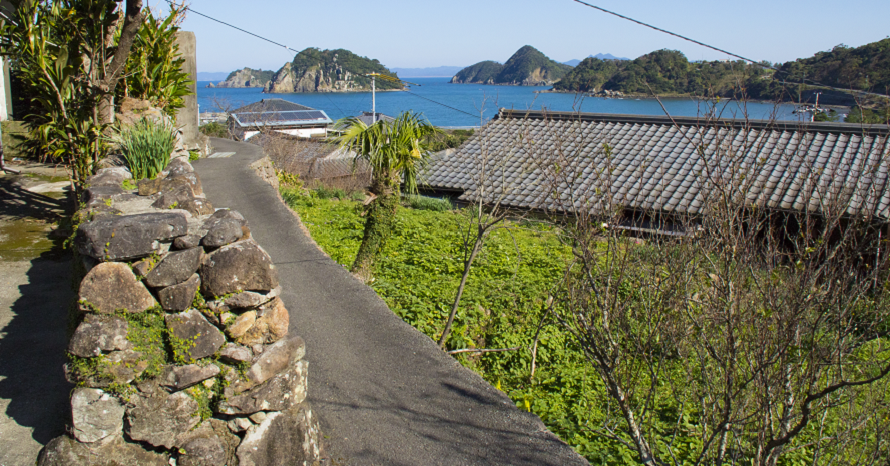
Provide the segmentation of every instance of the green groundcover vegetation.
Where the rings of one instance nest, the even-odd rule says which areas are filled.
[[[516,351],[455,356],[458,361],[510,396],[518,407],[539,415],[547,427],[595,465],[639,464],[636,452],[594,431],[606,419],[605,407],[609,405],[602,382],[587,363],[577,345],[556,322],[548,322],[541,330],[534,378],[530,378],[533,339],[546,306],[548,292],[561,277],[572,252],[558,240],[556,227],[543,223],[526,221],[505,223],[505,228],[493,231],[474,265],[447,348],[521,348]],[[407,196],[398,211],[393,234],[375,266],[372,287],[399,317],[433,339],[439,338],[463,271],[460,226],[466,219],[464,210],[443,210],[441,200],[423,201]],[[347,267],[352,264],[362,237],[362,204],[354,196],[282,186],[282,197],[298,214],[316,242],[333,260]],[[653,447],[666,456],[669,441],[678,464],[691,464],[701,442],[690,420],[696,416],[680,407],[670,395],[668,376],[659,391],[657,431],[665,434],[655,439]],[[783,455],[780,465],[809,464],[813,458],[805,447]],[[679,426],[680,434],[674,438],[667,434]],[[803,433],[800,440],[805,443],[812,433]]]

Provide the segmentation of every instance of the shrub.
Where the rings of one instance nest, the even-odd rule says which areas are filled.
[[[128,167],[135,180],[146,178],[153,178],[168,165],[175,142],[175,130],[170,123],[159,123],[143,118],[132,126],[119,129],[109,140],[120,147]]]
[[[407,204],[414,209],[435,211],[439,212],[453,210],[454,206],[450,199],[444,198],[435,198],[418,195],[405,195],[403,197]]]
[[[228,138],[229,136],[228,130],[226,126],[221,123],[216,121],[212,121],[199,127],[199,131],[203,134],[209,137]]]

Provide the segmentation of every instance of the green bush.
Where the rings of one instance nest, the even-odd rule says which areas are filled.
[[[331,188],[323,186],[320,186],[313,191],[314,197],[321,199],[330,199],[334,198],[345,199],[348,197],[347,193],[343,189],[335,188]]]
[[[135,125],[119,129],[110,139],[112,143],[116,144],[122,152],[128,167],[135,180],[146,178],[153,178],[169,164],[171,154],[174,148],[176,138],[175,130],[170,123],[157,123],[148,119],[141,119]]]
[[[209,137],[228,138],[229,136],[228,130],[226,126],[218,121],[213,121],[199,127],[199,131],[203,134]]]
[[[419,195],[406,195],[402,197],[406,201],[407,205],[414,209],[435,211],[439,212],[453,210],[454,206],[449,198],[435,198]]]

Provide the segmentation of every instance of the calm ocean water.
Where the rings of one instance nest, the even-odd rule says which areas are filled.
[[[553,93],[535,93],[550,87],[529,87],[468,84],[448,84],[449,78],[411,78],[418,86],[411,86],[410,92],[377,92],[377,111],[394,117],[407,109],[423,114],[434,124],[440,126],[479,126],[481,109],[486,120],[494,116],[499,107],[539,110],[543,108],[553,111],[578,111],[600,113],[662,115],[666,114],[655,99],[626,99],[582,98],[576,95]],[[232,109],[267,98],[281,98],[324,111],[334,120],[359,114],[371,110],[371,92],[355,93],[270,94],[263,94],[260,89],[206,88],[207,82],[198,82],[198,101],[201,112],[218,110],[217,102]],[[760,103],[741,103],[733,101],[723,101],[717,105],[718,113],[727,118],[769,119],[797,120],[799,116],[791,113],[795,106]],[[708,103],[689,99],[662,99],[665,106],[673,116],[697,116],[709,112]],[[462,113],[427,100],[422,97],[436,101],[467,113]]]

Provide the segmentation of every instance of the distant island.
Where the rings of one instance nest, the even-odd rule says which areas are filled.
[[[206,87],[233,88],[264,88],[271,79],[274,73],[272,70],[257,70],[245,67],[243,69],[231,72],[225,80],[220,82],[215,85],[211,83]]]
[[[371,91],[371,78],[364,75],[371,73],[377,73],[397,77],[397,75],[381,64],[378,60],[360,56],[344,49],[328,50],[321,50],[317,48],[307,48],[296,55],[293,61],[287,63],[273,75],[264,88],[264,93],[350,92]],[[388,90],[403,89],[400,84],[382,79],[376,79],[377,90]]]
[[[493,61],[483,61],[459,71],[452,79],[452,83],[464,84],[468,83],[483,84],[537,86],[544,85],[551,85],[560,80],[572,70],[571,66],[554,61],[533,47],[526,45],[520,49],[503,64]]]

